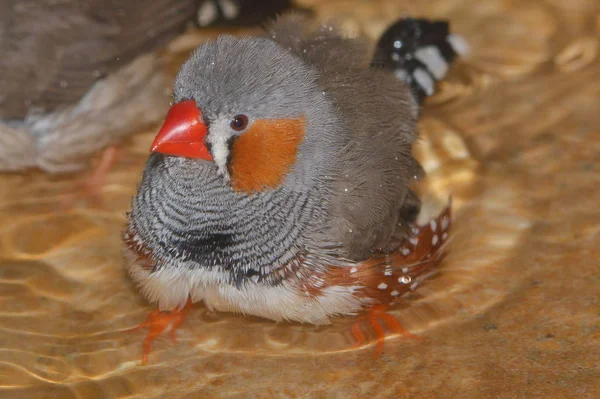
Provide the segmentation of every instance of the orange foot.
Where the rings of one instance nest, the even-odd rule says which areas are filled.
[[[83,187],[74,188],[76,192],[68,195],[66,199],[62,203],[62,208],[65,209],[71,208],[78,200],[89,198],[94,200],[99,201],[100,193],[102,188],[106,182],[108,174],[117,161],[119,150],[116,146],[110,146],[104,150],[97,165],[93,168],[91,173],[82,183],[77,184]]]
[[[146,365],[151,348],[151,344],[157,337],[167,330],[173,343],[177,342],[176,334],[176,330],[184,321],[186,311],[193,305],[190,298],[182,308],[167,312],[163,312],[156,310],[149,314],[145,322],[127,331],[134,331],[148,326],[148,331],[143,343],[143,350],[142,365]]]
[[[385,329],[381,326],[380,321],[384,323],[390,330],[405,337],[421,340],[422,338],[406,331],[401,325],[396,318],[386,312],[388,307],[385,305],[375,305],[369,309],[367,314],[354,323],[352,327],[352,334],[356,342],[354,347],[360,347],[366,340],[366,338],[360,327],[361,323],[366,318],[375,331],[377,339],[376,353],[375,356],[376,358],[380,356],[383,350],[384,340],[386,336]]]

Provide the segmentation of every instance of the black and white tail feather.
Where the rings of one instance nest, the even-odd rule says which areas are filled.
[[[379,39],[371,65],[377,67],[392,71],[398,78],[408,84],[411,88],[420,105],[422,105],[425,98],[434,94],[435,90],[435,83],[443,78],[449,70],[450,65],[457,55],[465,55],[468,51],[468,45],[464,38],[455,34],[450,34],[448,21],[434,21],[423,19],[404,18],[399,20],[388,28]]]

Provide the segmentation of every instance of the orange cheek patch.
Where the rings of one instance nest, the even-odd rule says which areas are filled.
[[[277,187],[283,180],[290,168],[295,163],[298,148],[305,134],[305,121],[303,117],[299,119],[271,119],[255,121],[247,131],[233,142],[230,166],[231,183],[234,190],[248,193],[259,192],[265,189]]]

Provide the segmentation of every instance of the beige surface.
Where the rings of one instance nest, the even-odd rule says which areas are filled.
[[[600,29],[600,3],[596,0],[558,1],[328,1],[304,0],[304,4],[319,4],[319,19],[337,15],[351,34],[361,30],[374,37],[400,14],[450,18],[454,30],[470,39],[472,55],[458,62],[436,97],[427,103],[421,126],[424,139],[418,150],[429,172],[429,188],[442,195],[452,191],[456,207],[454,240],[440,276],[422,287],[413,299],[392,311],[408,329],[424,337],[421,342],[390,336],[383,356],[373,360],[373,345],[352,351],[348,328],[353,319],[340,320],[332,327],[310,327],[209,312],[196,305],[179,332],[179,343],[173,346],[166,338],[156,342],[147,367],[140,367],[142,332],[126,333],[122,331],[143,321],[152,307],[145,304],[121,270],[120,229],[154,132],[145,132],[132,139],[102,193],[103,204],[81,203],[69,211],[58,211],[58,204],[77,178],[48,177],[40,174],[0,176],[0,398],[79,398],[341,397],[600,398],[600,172],[600,62],[597,55]],[[171,46],[179,51],[208,35],[192,34]],[[169,54],[172,72],[184,56]]]

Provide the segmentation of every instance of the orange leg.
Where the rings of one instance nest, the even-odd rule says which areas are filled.
[[[386,333],[380,322],[383,322],[388,329],[405,337],[421,340],[422,338],[406,331],[401,325],[398,320],[386,312],[388,306],[382,305],[375,305],[369,309],[367,315],[362,317],[352,325],[352,334],[355,340],[355,347],[361,346],[366,340],[365,336],[360,327],[363,320],[367,319],[375,332],[377,340],[375,357],[380,356],[383,351],[383,347]]]
[[[119,150],[117,146],[110,146],[103,151],[97,165],[93,168],[91,173],[84,181],[81,188],[77,188],[75,193],[68,196],[63,202],[63,208],[69,208],[74,205],[74,203],[81,199],[86,198],[98,199],[102,188],[106,182],[108,174],[117,161]]]
[[[186,311],[193,305],[190,298],[182,308],[167,312],[163,312],[156,310],[149,314],[145,322],[127,331],[132,331],[147,327],[148,327],[148,331],[143,343],[143,349],[142,366],[147,363],[149,353],[151,352],[151,343],[158,338],[163,332],[168,331],[172,342],[176,344],[176,331],[184,321]]]
[[[364,319],[365,318],[361,318],[361,319],[353,324],[352,329],[351,331],[355,341],[355,343],[354,347],[356,348],[361,346],[366,340],[366,338],[364,334],[360,328],[360,320]]]

